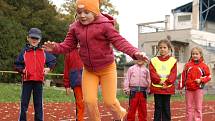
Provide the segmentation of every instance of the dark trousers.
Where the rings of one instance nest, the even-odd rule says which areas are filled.
[[[38,82],[31,81],[27,82],[24,82],[22,86],[21,99],[21,104],[20,108],[21,106],[20,112],[19,121],[27,121],[26,117],[29,103],[31,96],[32,91],[33,93],[33,99],[34,109],[35,113],[34,118],[35,121],[43,121],[43,105],[42,105],[43,103],[42,98],[43,86],[42,82]]]
[[[129,102],[129,107],[127,117],[127,121],[135,121],[135,116],[137,109],[138,111],[138,117],[139,121],[147,121],[147,104],[146,106],[147,99],[146,92],[144,91],[137,91],[139,92],[134,91],[130,91]]]
[[[171,117],[170,106],[170,99],[171,95],[158,94],[154,94],[154,98],[155,106],[154,104],[155,109],[154,114],[154,121],[171,121]]]

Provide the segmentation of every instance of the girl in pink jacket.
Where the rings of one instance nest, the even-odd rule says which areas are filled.
[[[141,52],[122,37],[114,27],[114,20],[111,16],[100,13],[99,6],[99,0],[77,0],[76,5],[77,21],[70,25],[70,27],[64,42],[60,43],[50,42],[46,42],[43,46],[45,50],[55,53],[65,53],[76,48],[78,43],[80,44],[80,56],[84,66],[82,78],[82,88],[84,101],[90,121],[101,121],[99,114],[98,105],[97,106],[98,89],[99,83],[101,86],[103,99],[105,104],[111,109],[114,114],[116,120],[121,120],[126,114],[126,110],[120,106],[120,104],[116,97],[117,85],[117,76],[116,65],[114,60],[113,47],[114,47],[118,50],[123,52],[135,59],[145,60],[147,58],[143,52]]]
[[[147,105],[146,107],[147,100],[146,102],[147,97],[146,93],[147,93],[151,82],[150,77],[149,70],[145,67],[144,63],[146,62],[138,60],[135,65],[132,66],[128,69],[124,83],[124,92],[127,94],[129,94],[129,107],[127,117],[127,121],[135,121],[135,116],[137,109],[138,111],[138,115],[139,121],[147,121]]]

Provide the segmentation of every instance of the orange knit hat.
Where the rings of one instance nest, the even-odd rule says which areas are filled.
[[[96,14],[97,16],[100,12],[99,5],[99,0],[77,0],[76,2],[77,8],[83,8],[92,12]]]

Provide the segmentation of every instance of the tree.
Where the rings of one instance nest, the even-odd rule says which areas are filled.
[[[22,47],[25,46],[27,33],[30,28],[35,27],[39,28],[42,30],[43,36],[42,42],[45,41],[49,40],[56,41],[58,42],[63,40],[67,32],[69,23],[64,19],[61,18],[61,14],[59,14],[56,10],[56,6],[52,5],[48,0],[0,0],[0,56],[0,62],[1,68],[0,70],[13,70],[13,65],[16,58]],[[62,65],[63,67],[63,59],[60,57],[58,57],[59,63],[60,67],[55,67],[57,73],[62,73],[64,69],[60,68]],[[7,76],[7,78],[2,78],[7,81],[14,80],[14,78],[10,76]],[[0,79],[1,82],[3,80],[1,79]]]
[[[67,16],[65,16],[67,20],[73,21],[75,20],[76,10],[76,0],[64,0],[66,1],[63,5],[62,7],[64,8],[60,11],[63,12],[64,10],[67,14]],[[101,12],[107,13],[111,15],[118,15],[118,11],[116,11],[114,6],[113,5],[110,1],[111,0],[100,0],[100,8]]]
[[[0,38],[0,60],[1,70],[13,70],[13,65],[14,61],[18,54],[18,51],[20,51],[20,48],[24,45],[26,36],[25,35],[26,31],[25,30],[20,24],[13,20],[11,20],[7,17],[0,17]],[[15,79],[14,75],[7,75],[2,75],[2,78],[0,81],[7,82]],[[5,78],[3,78],[3,76],[5,76]]]
[[[113,5],[110,0],[100,0],[100,4],[101,12],[107,13],[114,16],[114,15],[118,15],[118,11],[116,11],[114,6]]]

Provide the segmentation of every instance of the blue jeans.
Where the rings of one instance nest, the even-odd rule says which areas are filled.
[[[34,109],[35,113],[34,118],[35,121],[43,121],[43,103],[42,96],[43,88],[43,84],[42,82],[32,81],[26,81],[28,82],[24,82],[22,86],[21,101],[21,107],[20,112],[19,121],[27,121],[26,116],[27,114],[26,113],[28,109],[29,102],[30,100],[31,94],[33,91],[33,99]]]

